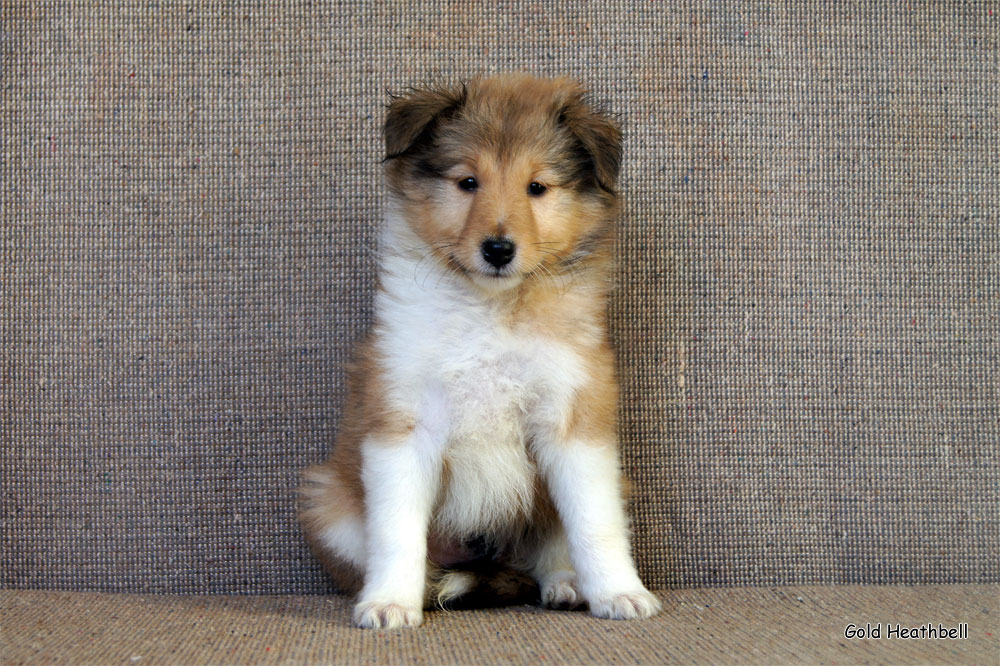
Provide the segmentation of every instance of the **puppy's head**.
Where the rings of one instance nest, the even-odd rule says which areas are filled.
[[[385,126],[387,183],[406,220],[442,264],[489,290],[498,291],[519,285],[526,276],[558,272],[609,245],[616,203],[615,187],[621,160],[621,135],[614,121],[588,104],[583,89],[570,79],[540,79],[525,75],[510,75],[449,87],[416,89],[391,101]]]

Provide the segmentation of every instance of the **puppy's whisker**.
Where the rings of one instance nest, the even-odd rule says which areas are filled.
[[[544,250],[540,250],[544,253],[552,257],[557,260],[561,260],[562,256],[560,254],[553,251]]]
[[[415,284],[420,284],[422,289],[425,286],[427,277],[429,276],[434,267],[434,262],[431,253],[423,253],[417,263],[415,264],[413,278]],[[424,277],[423,282],[418,282],[421,267],[425,265],[427,261],[427,272]]]
[[[451,282],[453,282],[457,276],[453,273],[449,271],[442,271],[440,276],[435,284],[435,289],[439,288],[442,281],[446,278]]]
[[[527,275],[531,276],[552,285],[554,288],[558,288],[565,294],[569,285],[566,281],[564,276],[559,275],[555,273],[545,264],[541,263]],[[561,280],[557,278],[562,278]]]
[[[426,259],[428,259],[426,266],[426,270],[421,283],[421,289],[426,289],[428,280],[436,270],[442,275],[446,275],[450,272],[443,266],[436,256],[431,255],[427,255]]]

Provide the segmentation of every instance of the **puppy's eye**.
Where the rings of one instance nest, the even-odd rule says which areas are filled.
[[[545,186],[540,183],[536,182],[532,182],[529,186],[528,191],[533,196],[540,196],[547,190],[546,186]]]
[[[468,191],[475,191],[478,187],[478,183],[474,177],[468,177],[458,181],[458,186],[462,189]]]

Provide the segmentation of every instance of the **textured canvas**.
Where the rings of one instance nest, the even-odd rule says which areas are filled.
[[[987,3],[668,3],[638,2],[190,3],[107,1],[2,3],[2,343],[0,584],[5,586],[165,592],[312,593],[331,589],[298,534],[293,495],[299,469],[326,456],[343,408],[343,365],[370,318],[382,190],[380,129],[387,93],[415,84],[510,70],[577,76],[620,117],[626,137],[617,279],[611,312],[624,396],[620,428],[640,572],[651,587],[856,583],[1000,582],[1000,122],[1000,15]]]

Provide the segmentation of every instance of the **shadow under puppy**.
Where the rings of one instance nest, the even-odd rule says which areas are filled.
[[[305,471],[300,520],[310,541],[342,590],[359,593],[353,617],[361,627],[386,628],[420,625],[424,607],[523,601],[524,588],[510,571],[532,578],[531,593],[551,608],[587,605],[594,616],[617,619],[648,618],[661,604],[641,583],[631,557],[616,441],[617,383],[607,332],[606,309],[617,202],[615,187],[621,159],[621,135],[613,121],[587,104],[583,89],[571,80],[509,75],[456,86],[414,90],[391,101],[385,126],[388,203],[383,230],[374,326],[349,373],[349,396],[338,439],[329,461]]]

